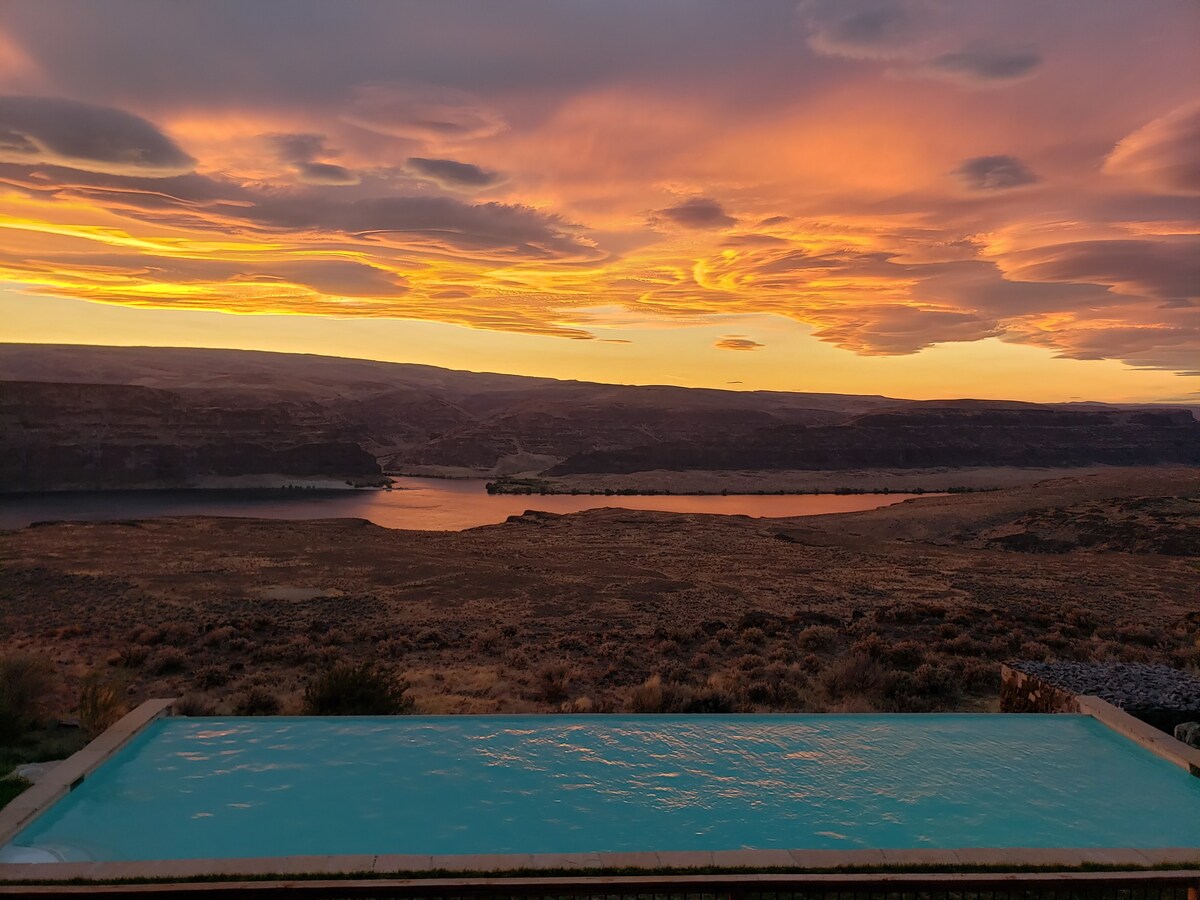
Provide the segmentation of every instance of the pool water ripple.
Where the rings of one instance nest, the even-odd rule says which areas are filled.
[[[77,858],[117,860],[373,853],[438,854],[672,850],[1017,847],[1200,847],[1200,781],[1086,717],[997,715],[845,715],[837,716],[615,716],[161,719],[13,840],[14,847],[68,847]]]

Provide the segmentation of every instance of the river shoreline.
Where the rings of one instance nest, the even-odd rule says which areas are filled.
[[[354,519],[393,529],[449,531],[499,524],[532,510],[559,515],[606,507],[672,512],[776,518],[858,511],[901,502],[917,495],[897,492],[885,497],[744,495],[675,496],[547,495],[533,499],[524,495],[487,494],[483,481],[400,479],[393,489],[191,489],[59,492],[0,495],[0,529],[16,529],[47,522],[136,522],[179,517],[225,517],[293,520]]]

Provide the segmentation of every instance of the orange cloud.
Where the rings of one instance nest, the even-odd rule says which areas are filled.
[[[0,95],[0,278],[31,290],[137,307],[358,318],[397,317],[583,340],[635,323],[648,331],[707,325],[721,350],[758,349],[728,317],[765,316],[860,357],[905,356],[939,344],[1000,340],[1172,371],[1193,371],[1200,346],[1197,330],[1197,113],[1188,82],[1197,72],[1181,14],[1132,2],[1110,4],[1085,22],[1033,1],[975,7],[922,0],[820,0],[747,8],[703,3],[651,15],[633,6],[589,18],[573,8],[553,17],[447,2],[400,13],[384,4],[319,21],[302,13],[269,25],[312,56],[302,60],[261,39],[264,23],[239,8],[220,21],[200,5],[124,18],[72,6],[79,24],[67,30],[54,18],[59,0],[15,1],[0,48],[0,72],[37,73],[48,96]],[[128,72],[153,65],[164,34],[172,37],[172,67],[131,83]],[[1102,83],[1106,104],[1080,103],[1080,86]],[[229,66],[214,71],[210,44],[219,35]],[[1160,96],[1167,112],[1146,123],[1147,98]]]
[[[727,335],[717,340],[713,345],[718,349],[737,351],[752,351],[762,348],[764,344],[747,338],[743,335],[738,335]]]

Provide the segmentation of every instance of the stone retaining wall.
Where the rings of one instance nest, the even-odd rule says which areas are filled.
[[[1052,662],[1021,661],[1002,666],[1001,707],[1002,712],[1067,713],[1079,711],[1076,699],[1081,696],[1096,696],[1168,734],[1173,733],[1175,726],[1187,721],[1200,721],[1200,679],[1186,672],[1159,665],[1088,663],[1070,661]]]
[[[1002,679],[1000,698],[1000,707],[1002,712],[1011,713],[1079,713],[1077,694],[1057,687],[1036,676],[1002,665],[1001,670]]]

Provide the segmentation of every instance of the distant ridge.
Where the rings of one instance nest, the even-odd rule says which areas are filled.
[[[832,469],[937,466],[1043,466],[1200,464],[1200,424],[1191,410],[985,400],[901,400],[879,396],[605,384],[454,370],[422,365],[259,351],[69,345],[0,344],[0,490],[189,485],[199,476],[263,473],[349,477],[416,469],[458,474],[629,472],[653,469]]]

